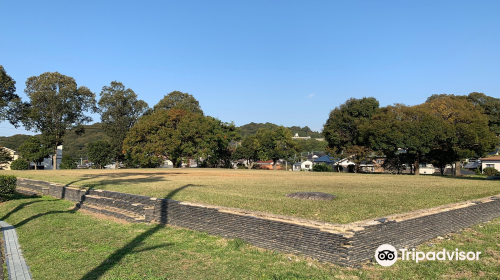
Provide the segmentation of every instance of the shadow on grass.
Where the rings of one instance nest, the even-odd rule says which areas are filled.
[[[102,185],[106,185],[111,184],[115,185],[140,183],[152,183],[166,181],[170,181],[164,177],[167,175],[180,175],[185,173],[176,172],[172,172],[166,173],[167,172],[144,173],[122,173],[119,172],[115,173],[93,174],[85,174],[80,178],[69,183],[67,185],[85,183],[81,186],[86,187],[90,186],[94,187],[98,187]],[[130,178],[136,176],[143,176],[143,178]],[[84,183],[91,180],[99,180],[97,181]]]
[[[97,279],[99,278],[116,265],[127,255],[131,253],[135,253],[147,251],[170,246],[174,243],[168,243],[136,250],[137,247],[144,243],[142,242],[166,226],[163,224],[158,224],[141,234],[137,236],[131,241],[124,246],[113,253],[98,266],[84,275],[81,279]],[[15,229],[25,225],[30,222],[37,219],[48,215],[68,213],[69,214],[75,214],[79,209],[78,204],[73,209],[64,211],[51,211],[37,214],[14,225]],[[32,201],[20,204],[1,218],[0,220],[3,220],[15,213],[30,205],[41,202],[56,201],[60,199],[46,200],[39,199],[39,200]],[[165,197],[165,199],[169,199],[179,192],[189,187],[196,187],[200,185],[189,184],[178,188],[168,193]],[[161,203],[161,213],[167,213],[167,203]],[[16,195],[16,199],[22,199],[35,198],[33,196]],[[83,200],[78,203],[81,204]]]
[[[135,248],[141,245],[143,241],[154,234],[161,229],[166,226],[163,224],[158,224],[151,228],[145,232],[137,236],[131,241],[121,248],[117,250],[113,253],[97,267],[90,271],[81,278],[81,280],[88,279],[97,279],[104,275],[107,271],[111,269],[121,261],[127,254],[157,249],[158,248],[165,247],[173,245],[172,243],[165,244],[142,249],[140,250],[135,250]],[[196,186],[189,184],[178,188],[172,191],[164,197],[168,199],[172,197],[177,193],[182,190],[186,188]],[[166,203],[161,203],[161,212],[166,213],[168,209]]]
[[[465,175],[459,176],[447,175],[433,174],[431,175],[423,175],[426,176],[435,177],[448,179],[465,180],[476,180],[485,181],[486,179],[486,177],[471,177],[474,175]]]
[[[17,206],[2,217],[1,216],[0,220],[3,221],[8,218],[13,214],[32,204],[33,204],[46,201],[55,201],[58,199],[52,199],[50,200],[39,200],[23,203]],[[17,193],[13,195],[12,195],[8,198],[11,198],[9,200],[31,199],[36,198],[36,196],[28,196]]]

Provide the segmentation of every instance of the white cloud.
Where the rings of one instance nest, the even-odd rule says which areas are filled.
[[[314,94],[310,94],[309,96],[308,94],[308,98],[312,98],[316,95]]]

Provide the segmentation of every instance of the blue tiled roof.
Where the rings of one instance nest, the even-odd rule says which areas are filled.
[[[319,162],[332,163],[336,162],[337,160],[334,159],[327,155],[323,155],[325,156],[319,157],[319,158],[315,160],[315,162]]]

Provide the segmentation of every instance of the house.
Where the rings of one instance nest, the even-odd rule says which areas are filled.
[[[328,155],[324,155],[314,160],[314,165],[319,164],[325,164],[325,165],[333,167],[334,165],[338,160],[336,160]]]
[[[308,160],[298,163],[294,163],[293,166],[292,170],[295,171],[308,171],[312,170],[313,166],[313,162]]]
[[[274,164],[273,160],[268,160],[266,161],[257,161],[255,164],[259,166],[259,169],[270,170],[274,170]],[[276,164],[276,169],[278,170],[282,169],[282,167],[278,161]]]
[[[313,162],[308,160],[301,162],[301,170],[306,170],[308,171],[312,170],[313,166]]]
[[[464,165],[463,169],[469,170],[470,171],[474,171],[478,169],[478,168],[481,169],[481,161],[473,159],[469,159],[469,161]]]
[[[483,158],[479,159],[481,160],[482,170],[483,170],[490,167],[500,171],[500,156],[495,156],[493,157]]]
[[[292,170],[295,171],[301,171],[301,164],[300,162],[298,163],[294,163],[293,166]]]
[[[355,167],[355,163],[352,161],[351,160],[351,156],[342,159],[334,163],[334,171],[336,171],[338,166],[340,172],[354,172]]]
[[[12,160],[15,160],[19,158],[19,156],[17,152],[11,149],[4,147],[0,147],[0,149],[3,149],[9,153],[12,158]],[[11,170],[10,167],[11,162],[8,162],[8,163],[1,165],[0,166],[0,170]]]

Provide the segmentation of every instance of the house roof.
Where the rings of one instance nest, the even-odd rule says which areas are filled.
[[[467,163],[464,167],[464,169],[473,169],[477,168],[481,166],[481,162],[475,161],[477,162],[471,162]]]
[[[320,162],[333,163],[337,161],[337,160],[334,159],[328,155],[325,155],[320,157],[316,159],[315,158],[315,162]]]
[[[482,158],[479,160],[484,161],[500,161],[500,156],[496,156],[494,157]]]
[[[267,161],[258,161],[255,163],[260,164],[272,164],[273,162],[273,160],[269,160]]]
[[[496,148],[495,150],[487,154],[490,155],[498,155],[500,151],[500,148]]]

